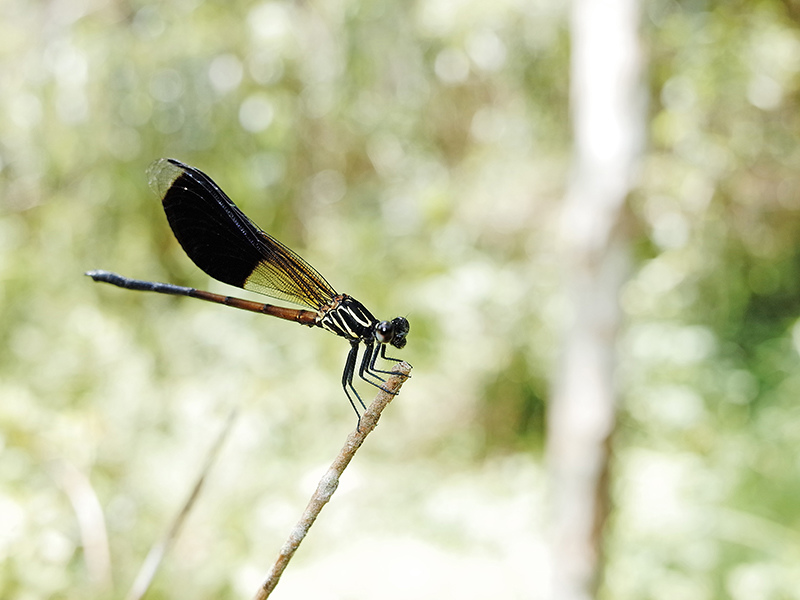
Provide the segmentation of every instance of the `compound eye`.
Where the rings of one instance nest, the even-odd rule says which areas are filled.
[[[388,321],[380,321],[375,328],[375,334],[377,342],[383,344],[391,342],[394,336],[394,326],[392,322]]]
[[[406,337],[408,335],[410,327],[406,317],[398,317],[392,320],[393,335],[393,339],[391,340],[391,344],[399,349],[404,348],[407,342]]]

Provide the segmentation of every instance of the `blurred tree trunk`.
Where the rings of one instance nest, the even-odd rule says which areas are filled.
[[[573,179],[566,195],[562,224],[566,299],[569,319],[563,335],[561,365],[553,383],[552,403],[549,409],[547,455],[553,502],[552,536],[553,598],[560,600],[587,599],[595,596],[602,565],[602,531],[607,511],[607,475],[616,396],[614,377],[616,336],[620,318],[618,294],[628,268],[628,241],[621,225],[625,201],[635,181],[644,132],[644,90],[641,80],[641,56],[638,40],[639,8],[637,0],[575,0],[572,5],[571,26],[572,50],[571,79],[571,103],[574,137]]]

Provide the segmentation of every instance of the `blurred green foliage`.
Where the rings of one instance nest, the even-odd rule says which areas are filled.
[[[183,299],[147,296],[90,283],[81,273],[103,267],[129,276],[223,290],[194,267],[178,248],[144,178],[145,167],[159,156],[173,156],[207,171],[254,220],[316,265],[338,290],[356,295],[380,317],[407,315],[413,327],[403,356],[417,367],[350,479],[355,492],[332,504],[281,583],[287,597],[302,597],[322,571],[354,597],[387,597],[386,578],[364,581],[361,560],[391,550],[396,570],[432,566],[425,588],[410,597],[443,597],[468,580],[461,597],[486,597],[477,572],[487,573],[495,597],[530,597],[545,517],[536,517],[542,478],[530,450],[541,446],[547,390],[562,322],[557,217],[569,167],[568,19],[562,2],[222,2],[118,3],[5,1],[0,4],[0,556],[0,597],[101,597],[73,502],[82,503],[67,475],[72,467],[86,476],[104,511],[114,584],[123,591],[190,485],[206,449],[232,404],[242,404],[243,417],[197,510],[150,597],[240,597],[252,593],[306,499],[308,486],[355,420],[337,384],[346,347],[331,335]],[[637,261],[621,298],[627,324],[619,345],[620,425],[614,457],[614,518],[608,529],[605,598],[797,598],[798,593],[800,394],[798,299],[800,10],[794,2],[683,2],[645,1],[642,37],[648,61],[650,146],[642,161],[641,186],[630,202]]]

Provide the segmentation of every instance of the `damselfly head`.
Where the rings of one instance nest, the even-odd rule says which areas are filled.
[[[383,344],[388,343],[397,348],[402,349],[406,344],[406,337],[409,331],[410,326],[406,318],[402,317],[398,317],[390,321],[381,321],[375,327],[375,334],[377,342]]]

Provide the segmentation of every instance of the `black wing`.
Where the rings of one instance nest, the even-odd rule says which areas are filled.
[[[297,254],[254,224],[209,177],[199,170],[173,159],[162,158],[154,162],[148,170],[149,183],[161,199],[169,223],[175,236],[190,259],[201,269],[212,277],[227,284],[310,307],[317,310],[328,304],[337,293],[317,271]]]

